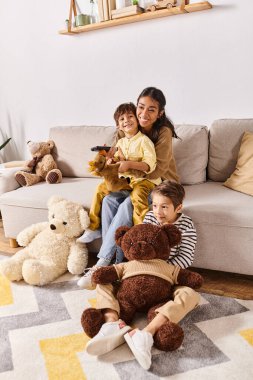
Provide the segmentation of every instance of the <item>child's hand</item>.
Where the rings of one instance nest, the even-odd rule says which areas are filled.
[[[120,147],[118,147],[118,156],[120,161],[125,161],[126,159]]]
[[[112,159],[114,156],[118,148],[116,147],[111,147],[109,151],[107,152],[106,157],[108,159]]]

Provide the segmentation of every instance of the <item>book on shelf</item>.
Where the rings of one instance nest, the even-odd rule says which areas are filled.
[[[133,6],[128,6],[123,8],[117,9],[111,11],[112,19],[120,18],[122,17],[126,17],[128,16],[140,14],[144,12],[144,9],[140,7],[137,5],[131,5]]]
[[[104,21],[108,21],[109,19],[108,4],[108,0],[102,0],[103,2],[103,9],[104,17]]]
[[[103,4],[103,0],[97,0],[98,10],[98,14],[99,22],[103,22],[104,21],[104,17]]]
[[[116,8],[116,0],[108,0],[108,13],[109,19],[112,19],[112,10],[115,10]]]

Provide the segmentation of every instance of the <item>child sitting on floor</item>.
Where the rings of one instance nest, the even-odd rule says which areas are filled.
[[[97,285],[96,289],[97,293],[97,309],[104,309],[104,318],[105,322],[96,336],[89,341],[86,347],[87,352],[92,355],[100,355],[110,351],[122,344],[126,341],[133,353],[136,359],[144,369],[149,369],[151,365],[151,350],[154,342],[153,337],[158,329],[169,320],[170,322],[177,323],[181,320],[192,310],[198,306],[200,298],[198,293],[192,289],[185,286],[175,286],[173,294],[174,299],[166,303],[157,309],[155,318],[142,330],[136,328],[132,330],[130,326],[127,326],[119,317],[120,310],[118,302],[113,293],[107,285]],[[143,223],[162,225],[167,223],[176,225],[182,234],[181,242],[178,246],[172,248],[169,262],[184,269],[191,265],[193,261],[196,242],[196,230],[190,217],[182,214],[182,205],[185,194],[183,186],[177,183],[166,180],[155,188],[151,193],[153,210],[147,213]]]

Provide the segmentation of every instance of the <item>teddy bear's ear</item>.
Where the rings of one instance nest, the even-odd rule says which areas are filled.
[[[55,196],[51,196],[49,199],[47,204],[48,206],[49,207],[50,207],[55,204],[59,202],[64,200],[64,198],[54,195]]]
[[[161,229],[165,231],[167,235],[171,247],[172,247],[180,243],[181,239],[181,233],[179,229],[174,225],[170,224],[166,224],[162,226]]]
[[[82,207],[79,211],[79,218],[81,226],[84,230],[88,228],[90,224],[90,219],[88,215],[87,211],[85,211]]]
[[[126,226],[121,226],[123,227],[120,227],[116,230],[115,235],[115,241],[118,246],[121,246],[122,239],[126,232],[130,230],[130,227]]]
[[[49,146],[51,150],[55,145],[54,141],[52,140],[48,140],[47,143]]]

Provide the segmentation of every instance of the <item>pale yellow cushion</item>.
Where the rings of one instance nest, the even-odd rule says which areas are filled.
[[[237,191],[239,191],[243,193],[248,194],[253,196],[253,133],[245,132],[243,136],[239,152],[235,171],[231,175],[224,184],[225,186]]]

